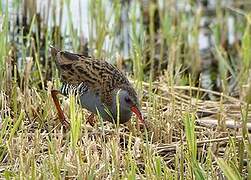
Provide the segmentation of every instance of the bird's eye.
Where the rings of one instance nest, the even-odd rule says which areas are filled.
[[[131,99],[129,97],[125,97],[126,104],[127,103],[131,103]]]

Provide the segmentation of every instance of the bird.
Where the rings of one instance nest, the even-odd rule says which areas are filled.
[[[122,124],[128,122],[131,118],[133,112],[138,120],[138,124],[145,124],[144,118],[142,115],[140,108],[139,100],[136,92],[132,85],[124,74],[118,68],[104,60],[88,56],[61,50],[51,45],[51,53],[55,60],[55,63],[59,73],[62,85],[60,90],[51,89],[52,98],[57,110],[59,119],[64,127],[68,128],[70,125],[66,119],[63,111],[61,108],[57,95],[60,94],[67,96],[72,92],[79,97],[79,101],[81,106],[91,112],[91,116],[98,115],[105,121]]]

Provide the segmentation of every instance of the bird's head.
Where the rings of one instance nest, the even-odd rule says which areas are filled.
[[[122,88],[117,91],[117,96],[119,100],[120,105],[120,109],[121,115],[120,114],[121,119],[120,120],[122,123],[127,121],[130,119],[132,112],[135,114],[140,122],[140,123],[145,124],[144,119],[140,110],[140,107],[137,95],[135,91],[132,87],[125,87],[127,88]]]

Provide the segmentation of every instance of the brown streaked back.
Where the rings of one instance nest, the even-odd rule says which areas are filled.
[[[128,80],[125,76],[119,69],[105,61],[73,53],[68,52],[66,51],[62,51],[54,47],[51,47],[51,51],[52,55],[56,57],[56,63],[61,75],[61,80],[65,83],[69,84],[76,85],[83,83],[91,90],[100,95],[102,100],[109,105],[111,102],[112,96],[111,92],[115,89],[125,87],[129,88],[132,94],[136,97],[136,93],[132,87]]]

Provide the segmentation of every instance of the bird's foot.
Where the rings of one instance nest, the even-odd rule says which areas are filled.
[[[65,118],[61,120],[64,130],[69,130],[70,128],[70,124]]]

